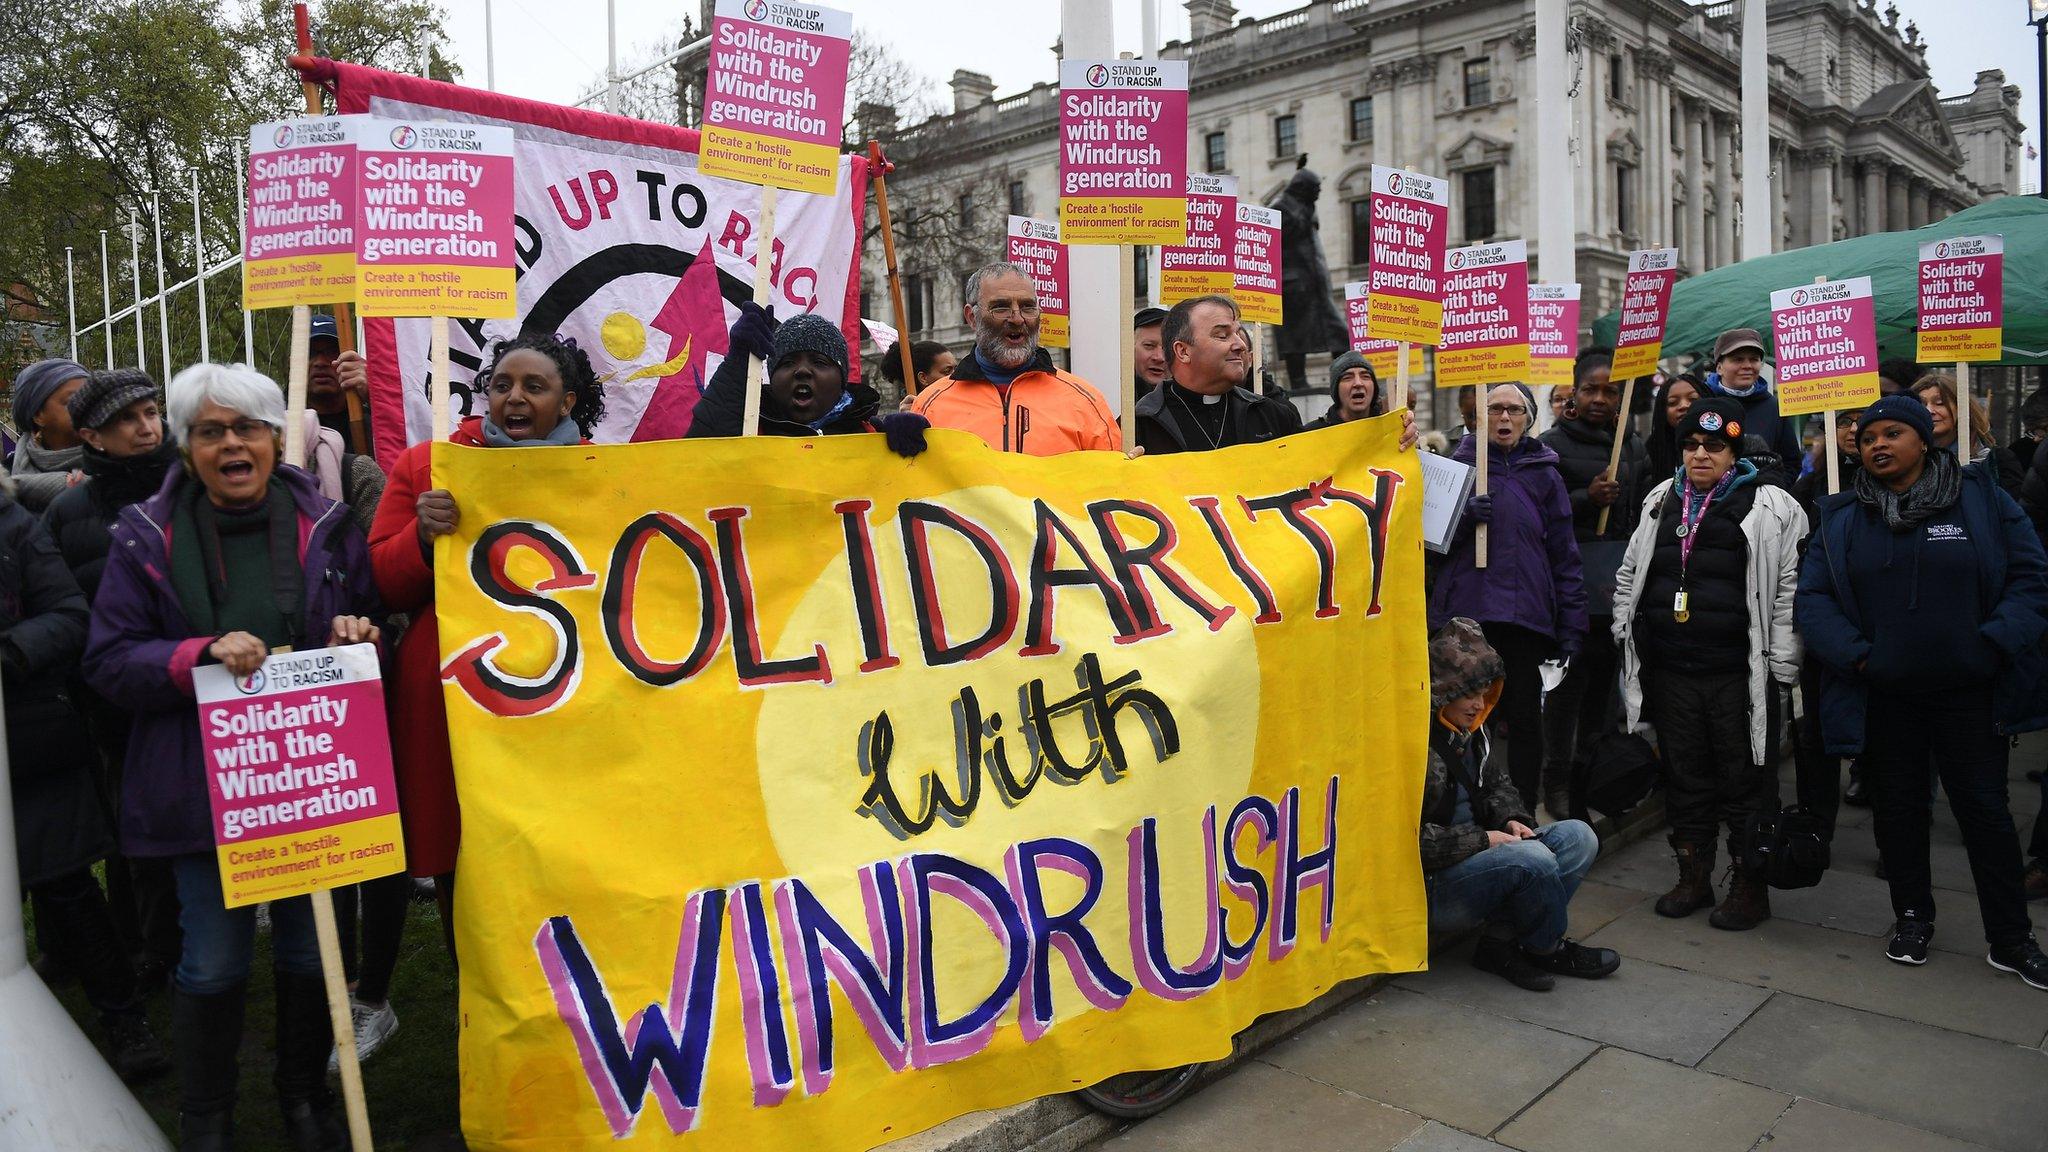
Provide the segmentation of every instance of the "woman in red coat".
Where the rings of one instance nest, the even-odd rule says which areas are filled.
[[[433,538],[456,530],[458,506],[448,490],[429,488],[430,441],[412,445],[397,459],[370,533],[371,559],[377,585],[390,611],[411,613],[412,622],[399,645],[392,722],[394,755],[410,872],[433,877],[452,956],[452,902],[460,823],[440,674],[438,628],[433,606]],[[491,364],[477,376],[478,391],[488,399],[488,415],[465,419],[449,439],[460,445],[502,447],[584,444],[603,411],[603,391],[586,354],[569,338],[529,334],[495,344]]]

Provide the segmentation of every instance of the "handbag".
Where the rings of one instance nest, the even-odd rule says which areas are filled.
[[[1795,889],[1818,885],[1831,863],[1831,849],[1827,834],[1827,823],[1822,816],[1803,805],[1793,803],[1776,812],[1759,813],[1749,819],[1746,829],[1747,840],[1744,867],[1762,874],[1770,888]]]
[[[1635,733],[1609,732],[1601,735],[1579,771],[1582,775],[1576,789],[1588,808],[1617,820],[1644,801],[1654,789],[1660,777],[1660,762],[1657,754],[1646,739]]]

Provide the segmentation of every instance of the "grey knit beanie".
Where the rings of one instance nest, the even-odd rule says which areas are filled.
[[[772,374],[786,357],[798,351],[808,352],[829,360],[838,366],[843,377],[849,373],[849,359],[845,337],[832,322],[815,313],[799,313],[782,322],[777,328],[772,341],[772,355],[766,368]]]
[[[25,367],[16,375],[13,385],[12,416],[16,431],[25,438],[32,432],[35,417],[49,400],[69,380],[89,376],[88,370],[73,360],[54,358],[35,362]]]

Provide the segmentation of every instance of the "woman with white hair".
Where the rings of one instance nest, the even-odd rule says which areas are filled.
[[[127,856],[170,858],[182,906],[183,947],[174,975],[173,1028],[180,1093],[182,1150],[230,1148],[246,990],[253,950],[254,907],[223,907],[192,677],[194,666],[216,662],[238,677],[256,671],[272,650],[377,641],[379,605],[363,535],[343,507],[323,497],[307,472],[279,463],[286,412],[276,383],[247,366],[203,364],[179,372],[166,389],[168,424],[182,455],[156,497],[121,511],[93,612],[84,665],[87,683],[134,716],[122,785],[120,836]],[[274,1083],[293,1149],[342,1148],[343,1135],[324,1078],[332,1040],[309,901],[300,897],[271,904],[278,1050]]]

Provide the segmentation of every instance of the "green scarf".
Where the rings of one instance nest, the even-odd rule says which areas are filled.
[[[273,481],[262,505],[241,512],[217,510],[196,481],[186,484],[176,496],[171,522],[170,573],[173,588],[194,630],[204,636],[246,630],[273,647],[302,645],[305,637],[303,572],[298,557],[297,505],[283,484]],[[249,537],[259,532],[267,536],[262,549],[250,549]],[[264,556],[265,563],[249,564],[251,555]]]

